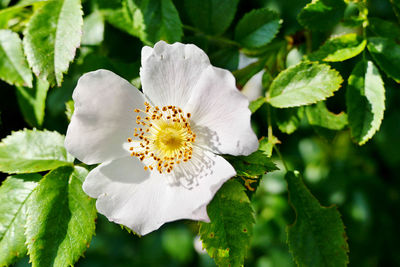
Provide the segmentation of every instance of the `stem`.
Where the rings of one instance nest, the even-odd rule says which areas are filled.
[[[268,132],[268,140],[272,140],[273,136],[271,115],[271,110],[270,105],[271,104],[267,103],[267,116]],[[269,92],[267,95],[267,99],[269,99]]]
[[[286,171],[287,173],[289,170],[289,169],[284,159],[283,158],[282,153],[281,155],[280,151],[276,145],[273,146],[274,149],[278,155],[283,164]]]
[[[196,28],[188,25],[183,25],[183,28],[187,30],[191,31],[200,35],[211,41],[217,42],[218,43],[227,44],[241,48],[240,47],[242,46],[237,42],[223,37],[217,36],[213,36],[206,34],[202,32]]]
[[[306,40],[306,46],[307,54],[311,53],[312,51],[312,45],[311,34],[307,29],[304,33]]]
[[[268,141],[270,141],[274,139],[275,138],[273,135],[271,119],[271,108],[269,103],[267,103],[267,114],[268,132]],[[277,142],[273,142],[273,147],[276,152],[278,156],[282,162],[287,173],[289,170],[289,169],[280,151],[277,146]],[[269,98],[269,91],[267,94],[267,101]]]

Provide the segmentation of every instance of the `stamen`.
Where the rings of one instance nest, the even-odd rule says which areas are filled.
[[[171,105],[160,107],[156,106],[152,107],[148,102],[144,102],[145,110],[137,109],[133,110],[138,113],[145,113],[145,116],[136,116],[136,124],[143,126],[134,129],[133,136],[139,138],[134,141],[128,137],[128,142],[137,143],[128,149],[132,151],[131,155],[139,158],[145,165],[143,170],[156,170],[160,173],[171,173],[174,167],[183,162],[187,162],[192,159],[193,149],[193,143],[195,142],[196,136],[191,129],[189,121],[191,114],[187,113],[185,114],[181,108]]]

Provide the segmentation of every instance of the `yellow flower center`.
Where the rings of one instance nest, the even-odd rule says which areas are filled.
[[[175,165],[188,161],[192,158],[193,150],[193,146],[196,136],[192,131],[189,123],[190,113],[184,114],[182,109],[175,106],[166,106],[159,108],[158,106],[152,107],[149,103],[145,102],[146,110],[134,109],[138,113],[145,113],[144,117],[138,115],[136,119],[136,123],[143,126],[134,129],[134,136],[140,140],[127,139],[131,144],[130,150],[132,151],[131,156],[135,156],[145,163],[144,170],[151,170],[155,169],[161,173],[165,172],[170,173],[173,169]]]

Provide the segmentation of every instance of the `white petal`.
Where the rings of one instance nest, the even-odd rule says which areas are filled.
[[[166,106],[167,105],[174,105],[182,108],[187,102],[192,95],[192,91],[196,84],[202,71],[210,65],[208,57],[201,49],[194,45],[190,44],[185,45],[181,43],[176,43],[170,45],[162,41],[155,44],[154,48],[146,47],[142,48],[142,65],[140,74],[143,91],[147,98],[151,100],[154,105]]]
[[[199,180],[197,184],[189,188],[178,184],[171,184],[166,177],[155,172],[144,171],[142,163],[134,157],[121,158],[111,162],[102,164],[91,171],[84,182],[83,189],[88,195],[97,199],[96,205],[99,212],[103,214],[111,221],[127,226],[140,235],[144,235],[159,228],[164,223],[180,219],[187,219],[209,221],[207,214],[206,207],[223,183],[236,174],[231,165],[221,157],[205,151],[209,161],[213,160],[213,165],[207,170],[212,170]]]
[[[80,78],[73,94],[73,99],[75,103],[75,110],[67,131],[65,143],[67,151],[86,164],[92,164],[106,161],[129,155],[127,151],[123,149],[123,143],[131,136],[136,125],[136,114],[133,108],[143,108],[144,100],[143,95],[133,86],[127,81],[112,72],[105,70],[98,70],[84,75]]]
[[[246,97],[237,90],[234,77],[230,72],[216,67],[210,66],[203,71],[196,86],[193,91],[193,95],[185,107],[184,110],[192,113],[191,123],[194,122],[194,131],[198,136],[195,142],[205,143],[216,153],[236,155],[248,155],[258,149],[258,141],[256,136],[251,127],[250,121],[251,113],[248,108],[249,102]]]
[[[246,83],[241,91],[242,94],[244,95],[251,101],[255,100],[261,96],[262,96],[262,88],[263,90],[262,83],[262,78],[265,71],[263,70],[256,74]]]

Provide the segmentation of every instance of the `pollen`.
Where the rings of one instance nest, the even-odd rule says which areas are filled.
[[[136,123],[141,126],[134,129],[133,138],[127,138],[130,145],[131,156],[138,157],[145,165],[143,170],[150,171],[155,170],[161,173],[171,173],[174,168],[181,163],[189,161],[193,155],[193,145],[197,136],[192,130],[190,126],[190,113],[184,113],[181,108],[171,105],[160,107],[156,106],[154,107],[145,101],[145,110],[134,109],[135,113],[142,113],[136,117]]]

